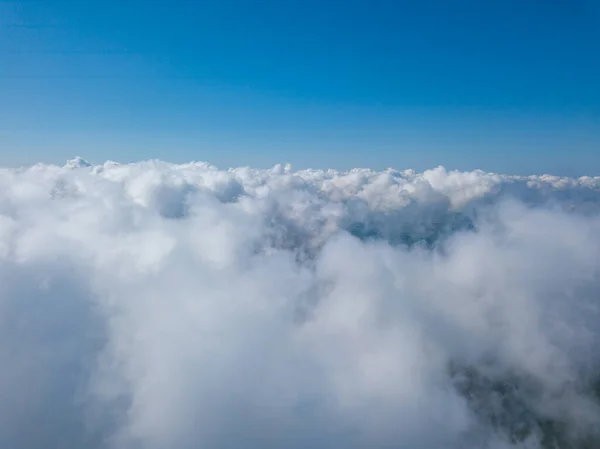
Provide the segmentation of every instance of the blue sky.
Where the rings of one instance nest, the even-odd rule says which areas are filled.
[[[276,0],[166,1],[32,0],[0,3],[0,164],[13,165],[43,161],[61,163],[77,154],[96,163],[109,159],[124,161],[157,158],[173,161],[206,160],[223,167],[243,165],[266,166],[290,161],[295,167],[346,168],[357,166],[425,169],[441,164],[447,167],[519,173],[600,174],[600,2],[595,0],[418,1],[333,0],[317,1]]]

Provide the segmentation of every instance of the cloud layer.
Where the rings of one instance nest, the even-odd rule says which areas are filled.
[[[266,170],[239,168],[223,171],[204,163],[177,165],[154,161],[125,165],[110,162],[96,167],[76,158],[64,167],[42,165],[0,172],[0,447],[19,449],[81,447],[102,449],[273,448],[493,448],[584,447],[600,435],[600,390],[600,178],[518,177],[477,172],[448,172],[442,168],[426,171],[293,171],[288,165]]]

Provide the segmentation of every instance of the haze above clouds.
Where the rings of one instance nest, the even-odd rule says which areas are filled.
[[[0,447],[19,449],[80,447],[104,449],[269,448],[436,448],[583,447],[600,429],[599,377],[600,177],[564,178],[545,176],[520,177],[479,172],[449,172],[440,167],[426,172],[356,169],[348,172],[296,170],[284,165],[268,170],[245,168],[222,170],[205,163],[174,165],[154,160],[126,165],[110,162],[95,167],[78,158],[63,167],[44,165],[0,172]]]

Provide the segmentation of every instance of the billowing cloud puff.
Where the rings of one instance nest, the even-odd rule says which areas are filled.
[[[520,177],[474,172],[370,170],[334,171],[236,168],[224,171],[205,163],[174,165],[156,161],[125,165],[110,162],[96,167],[76,158],[64,167],[41,165],[0,173],[0,447],[19,449],[56,448],[128,449],[249,448],[488,448],[593,447],[600,437],[600,178]]]

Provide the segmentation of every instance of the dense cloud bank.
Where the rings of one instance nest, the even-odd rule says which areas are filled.
[[[296,171],[280,165],[270,170],[240,168],[223,171],[207,164],[174,165],[153,161],[128,165],[110,163],[94,167],[77,158],[63,167],[40,165],[0,173],[0,447],[16,449],[87,448],[95,449],[388,448],[424,449],[594,447],[600,427],[600,178],[517,177],[476,172],[449,172],[440,167],[420,174],[410,171]]]

